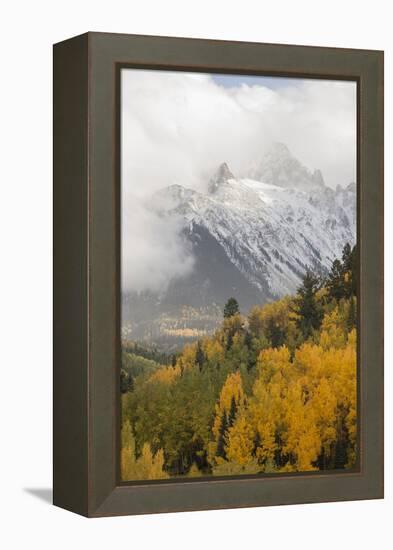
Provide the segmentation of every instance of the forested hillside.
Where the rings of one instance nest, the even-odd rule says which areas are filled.
[[[229,299],[225,307],[222,325],[214,334],[187,345],[178,355],[166,356],[131,342],[124,343],[121,377],[122,405],[122,432],[121,471],[123,480],[162,479],[177,476],[231,475],[335,469],[352,467],[356,461],[357,417],[356,393],[356,249],[345,245],[341,259],[334,262],[327,278],[323,280],[308,270],[295,296],[252,308],[247,317],[241,316],[236,298]]]

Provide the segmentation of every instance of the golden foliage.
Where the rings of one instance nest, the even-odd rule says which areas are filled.
[[[181,474],[195,477],[212,472],[216,475],[234,475],[247,473],[304,471],[349,467],[355,465],[357,434],[356,330],[353,330],[356,298],[327,301],[326,289],[319,289],[318,300],[325,303],[321,327],[305,340],[298,330],[292,309],[293,299],[287,298],[251,310],[246,321],[240,314],[225,318],[221,328],[214,335],[185,346],[177,357],[175,366],[161,366],[142,380],[144,400],[140,399],[136,408],[131,394],[122,398],[124,419],[122,433],[121,468],[122,479],[160,479],[169,477],[165,470],[173,472],[173,464],[183,460]],[[149,419],[150,410],[155,411],[154,422]],[[134,433],[137,437],[137,453],[135,442]]]
[[[209,458],[212,463],[216,464],[221,461],[217,460],[216,454],[217,450],[217,446],[220,435],[220,431],[222,428],[222,419],[224,415],[228,418],[233,401],[238,411],[243,409],[245,405],[245,394],[243,388],[241,375],[239,371],[237,371],[228,375],[222,388],[220,394],[219,399],[215,406],[215,415],[212,430],[213,439],[210,443],[208,449]]]
[[[331,347],[342,348],[346,343],[347,337],[345,323],[346,318],[342,311],[341,312],[337,305],[332,311],[324,316],[321,328],[320,338],[319,340],[321,345],[325,350]]]
[[[228,429],[226,453],[228,460],[236,463],[242,466],[244,466],[252,460],[252,454],[254,446],[254,439],[255,435],[251,425],[250,424],[244,414],[238,417],[232,427]]]
[[[254,454],[263,469],[269,466],[280,450],[282,466],[286,471],[291,470],[305,471],[316,469],[318,459],[322,452],[325,461],[333,460],[332,449],[341,436],[344,425],[348,433],[350,452],[348,458],[348,465],[353,464],[355,455],[356,431],[356,331],[352,330],[344,347],[325,349],[321,346],[308,343],[303,344],[295,353],[294,359],[290,360],[290,354],[286,346],[276,349],[266,349],[259,354],[257,366],[258,375],[253,388],[253,395],[248,404],[247,415],[251,434],[253,429],[258,441]]]
[[[248,316],[249,329],[254,336],[258,338],[263,338],[269,335],[272,329],[280,329],[287,345],[292,350],[296,345],[298,337],[295,321],[296,315],[292,310],[292,301],[290,297],[285,297],[280,300],[266,304],[262,307],[256,306],[252,308]]]
[[[245,395],[243,389],[241,376],[239,371],[234,372],[236,373],[229,374],[222,388],[218,402],[215,409],[216,414],[213,429],[213,434],[217,439],[219,431],[221,420],[224,412],[228,415],[230,411],[231,403],[233,398],[237,407],[245,405]]]
[[[180,366],[173,367],[169,366],[167,367],[163,367],[152,374],[149,380],[153,382],[158,382],[166,384],[171,384],[180,376],[181,370]]]
[[[189,470],[188,477],[200,477],[202,474],[198,467],[194,462]]]
[[[220,342],[216,339],[209,339],[205,344],[204,350],[207,358],[213,367],[216,368],[223,363],[225,356],[224,348]]]
[[[289,378],[291,375],[292,366],[290,362],[290,354],[288,349],[285,345],[279,348],[269,348],[260,352],[258,359],[257,368],[260,377],[265,384],[278,382],[284,378]]]
[[[124,422],[121,435],[122,442],[121,455],[121,477],[123,481],[134,480],[164,479],[170,477],[164,470],[164,453],[160,448],[154,456],[148,442],[143,445],[141,456],[137,460],[135,456],[135,441],[132,434],[130,422],[128,420]]]

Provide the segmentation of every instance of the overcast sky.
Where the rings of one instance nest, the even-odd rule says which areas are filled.
[[[188,258],[182,249],[177,227],[161,227],[163,223],[146,210],[144,202],[153,192],[163,187],[176,183],[199,190],[205,190],[210,176],[222,162],[226,161],[235,176],[241,176],[263,153],[272,142],[278,141],[286,144],[294,156],[311,170],[320,169],[327,185],[335,188],[337,184],[344,186],[356,179],[356,84],[351,82],[271,77],[247,77],[236,75],[213,75],[193,73],[123,69],[121,114],[122,124],[121,146],[122,156],[122,269],[124,290],[163,290],[174,273],[187,273],[192,267],[192,258]]]

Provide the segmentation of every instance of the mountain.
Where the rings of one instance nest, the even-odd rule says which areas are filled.
[[[206,194],[180,185],[172,185],[161,190],[152,197],[150,207],[162,216],[181,220],[184,246],[189,248],[195,259],[194,271],[187,277],[172,281],[164,294],[152,296],[129,295],[124,301],[123,320],[140,327],[135,312],[149,310],[146,321],[152,332],[148,319],[154,319],[154,334],[158,339],[174,322],[180,332],[193,325],[187,320],[179,324],[179,319],[184,317],[184,307],[191,308],[196,320],[199,312],[205,311],[205,326],[213,327],[226,300],[232,295],[237,298],[244,312],[257,303],[263,303],[295,292],[308,266],[321,274],[326,274],[334,259],[340,256],[344,243],[354,244],[356,237],[356,187],[353,183],[344,188],[339,186],[334,190],[324,184],[322,174],[318,171],[311,172],[293,157],[285,145],[276,144],[260,161],[250,168],[248,177],[236,178],[226,163],[221,165],[208,184]],[[167,329],[161,330],[163,314]],[[140,331],[134,326],[133,332],[139,337]]]
[[[248,172],[248,176],[252,179],[284,188],[294,188],[309,192],[315,190],[321,189],[325,186],[322,174],[319,169],[312,172],[301,164],[290,152],[287,146],[281,143],[275,143],[266,151],[261,160],[253,165]]]

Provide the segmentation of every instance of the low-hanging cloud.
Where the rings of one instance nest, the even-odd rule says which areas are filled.
[[[122,291],[140,292],[147,291],[159,293],[165,291],[170,281],[175,277],[183,277],[192,271],[194,260],[182,237],[181,232],[182,227],[179,220],[175,218],[164,218],[155,211],[149,208],[140,197],[135,196],[133,200],[122,205],[122,251],[121,255],[122,275]]]
[[[192,270],[193,261],[181,238],[181,226],[178,221],[165,219],[146,207],[146,199],[159,189],[173,184],[204,191],[212,174],[220,163],[226,161],[235,176],[245,174],[250,166],[258,160],[271,143],[277,141],[285,143],[295,157],[312,170],[320,169],[328,186],[334,187],[338,184],[345,185],[356,179],[356,85],[348,82],[315,80],[295,80],[287,85],[273,89],[260,85],[237,85],[231,88],[218,85],[209,74],[123,69],[122,74],[122,287],[125,291],[163,291],[174,277],[186,275]]]

